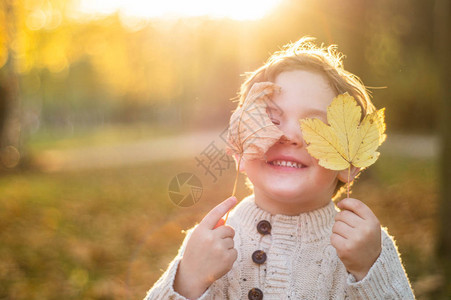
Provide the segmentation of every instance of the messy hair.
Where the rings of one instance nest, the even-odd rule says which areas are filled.
[[[366,115],[372,113],[375,109],[370,97],[369,92],[359,78],[355,75],[345,70],[343,66],[343,54],[337,51],[337,45],[331,45],[327,47],[317,45],[312,42],[316,39],[312,37],[303,37],[295,43],[284,45],[281,50],[274,53],[263,66],[253,72],[245,73],[246,78],[240,89],[239,95],[239,106],[243,104],[253,84],[267,81],[274,82],[277,76],[281,73],[286,71],[301,70],[307,70],[317,72],[324,75],[337,95],[347,92],[354,98],[362,109],[362,118]],[[336,188],[333,200],[336,200],[345,190],[344,186],[345,184],[339,181]],[[252,185],[247,178],[247,186],[252,189]]]

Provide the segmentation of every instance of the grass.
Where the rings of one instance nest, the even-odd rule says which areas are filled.
[[[0,299],[141,299],[166,268],[175,255],[184,236],[181,231],[192,226],[202,218],[205,213],[231,193],[235,171],[229,168],[215,183],[196,166],[194,161],[174,161],[131,167],[90,171],[47,174],[36,171],[26,171],[0,177],[0,257]],[[433,292],[439,288],[426,283],[440,273],[434,255],[436,234],[437,178],[435,161],[382,156],[376,165],[363,174],[354,187],[353,196],[365,201],[379,217],[383,225],[388,227],[391,234],[395,236],[411,281],[419,288],[417,295],[418,299],[439,299]],[[169,181],[179,172],[191,172],[200,176],[204,189],[200,202],[185,209],[171,203],[167,192]],[[244,186],[244,179],[240,178],[237,196],[242,197],[249,193]]]
[[[84,145],[91,146],[108,146],[120,144],[158,137],[165,137],[173,135],[180,134],[180,128],[171,128],[170,126],[160,127],[153,125],[142,123],[140,124],[134,124],[133,126],[116,124],[112,125],[105,124],[94,129],[90,128],[76,128],[66,127],[47,129],[49,128],[42,128],[38,131],[30,136],[27,141],[29,150],[33,152],[37,152],[50,149],[55,150],[64,150],[73,148],[77,148]]]

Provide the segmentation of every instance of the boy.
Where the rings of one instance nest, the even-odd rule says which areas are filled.
[[[338,172],[323,168],[307,151],[299,124],[299,119],[315,117],[327,122],[326,116],[327,108],[335,96],[347,92],[357,100],[364,114],[371,113],[375,109],[363,85],[358,78],[343,69],[340,55],[331,46],[327,49],[316,47],[310,38],[304,38],[274,54],[264,66],[251,74],[242,86],[240,104],[252,93],[251,87],[257,82],[271,82],[280,88],[280,92],[273,95],[272,100],[276,107],[268,107],[268,114],[273,122],[285,135],[267,151],[262,159],[242,160],[239,171],[245,172],[253,185],[253,194],[240,202],[231,212],[226,225],[222,225],[221,219],[226,212],[234,207],[237,201],[233,196],[211,210],[199,224],[189,231],[176,257],[168,269],[149,292],[146,299],[415,299],[392,239],[381,227],[376,216],[363,202],[349,197],[338,202],[339,212],[331,200],[340,184],[348,180],[347,170]],[[351,181],[359,170],[353,168]]]

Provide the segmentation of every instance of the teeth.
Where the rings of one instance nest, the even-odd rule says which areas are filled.
[[[302,165],[298,163],[290,161],[276,160],[274,162],[273,160],[270,164],[278,166],[289,167],[298,168],[302,168]]]

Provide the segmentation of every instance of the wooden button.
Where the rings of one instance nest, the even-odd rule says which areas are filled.
[[[260,289],[256,288],[252,288],[249,292],[248,295],[248,299],[251,300],[259,300],[263,299],[263,293]]]
[[[258,264],[262,264],[266,261],[267,257],[266,253],[264,251],[260,250],[256,250],[252,255],[252,259],[254,262]]]
[[[264,235],[266,234],[270,234],[271,232],[271,224],[266,220],[262,220],[257,224],[257,228],[258,232]]]

